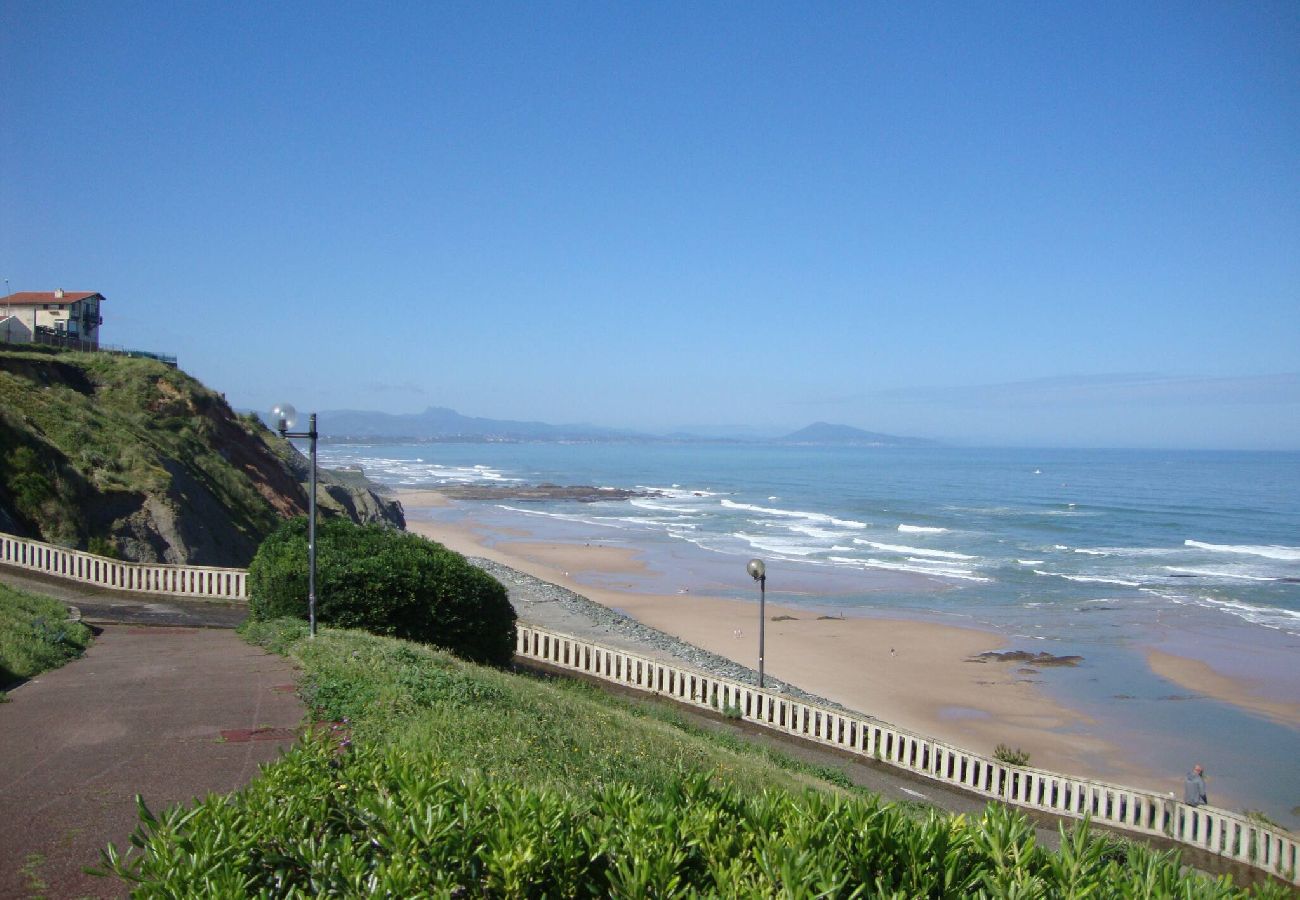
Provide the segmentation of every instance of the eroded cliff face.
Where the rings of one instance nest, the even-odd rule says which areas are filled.
[[[103,354],[47,353],[26,350],[0,350],[0,530],[133,560],[212,565],[247,565],[263,538],[285,518],[307,513],[307,463],[300,453],[252,417],[237,417],[222,397],[188,375],[152,360],[119,358]],[[321,514],[404,526],[400,504],[377,495],[368,485],[323,474],[317,489]]]

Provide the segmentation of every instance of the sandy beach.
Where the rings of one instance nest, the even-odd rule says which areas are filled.
[[[1204,662],[1156,650],[1150,648],[1147,652],[1147,662],[1155,673],[1193,692],[1247,709],[1280,724],[1300,728],[1300,703],[1288,702],[1267,697],[1251,683],[1225,675]]]
[[[1094,733],[1087,717],[1060,704],[1036,686],[1037,670],[1022,663],[976,660],[977,654],[1011,648],[1002,636],[986,631],[929,622],[870,617],[833,617],[767,603],[766,670],[769,676],[888,722],[989,755],[1000,742],[1029,751],[1032,765],[1167,791],[1167,777],[1135,768],[1118,749]],[[753,668],[757,665],[757,603],[693,594],[661,595],[617,589],[620,573],[633,578],[647,567],[633,548],[573,545],[487,529],[471,518],[456,524],[434,523],[408,514],[408,528],[468,556],[483,557],[567,589],[703,649]],[[408,513],[446,504],[434,491],[399,493]],[[602,572],[602,587],[581,583],[581,575]],[[581,624],[569,622],[571,632]]]

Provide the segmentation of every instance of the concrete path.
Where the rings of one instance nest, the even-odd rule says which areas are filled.
[[[54,598],[78,608],[86,621],[92,623],[123,623],[214,628],[234,628],[247,617],[247,603],[212,600],[193,600],[160,595],[119,593],[78,582],[59,579],[5,565],[0,565],[0,581],[12,587]]]
[[[140,793],[154,812],[211,792],[229,792],[253,779],[260,764],[274,759],[291,744],[305,711],[291,686],[296,674],[289,662],[244,643],[229,630],[107,625],[83,658],[32,680],[10,693],[11,702],[0,706],[0,897],[126,896],[124,883],[85,874],[82,867],[99,865],[99,850],[111,841],[122,848],[138,823],[134,795]]]

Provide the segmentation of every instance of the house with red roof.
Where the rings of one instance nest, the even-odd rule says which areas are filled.
[[[45,343],[91,350],[99,348],[99,329],[103,322],[100,304],[106,299],[99,292],[75,292],[59,290],[44,292],[37,291],[17,292],[0,299],[0,343]]]

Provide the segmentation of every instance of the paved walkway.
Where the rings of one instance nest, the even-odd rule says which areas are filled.
[[[122,623],[217,628],[234,628],[247,617],[247,603],[215,600],[198,600],[146,594],[115,593],[111,590],[57,578],[5,565],[0,565],[0,581],[14,588],[55,598],[78,608],[88,623]]]
[[[0,709],[0,897],[125,896],[124,883],[85,874],[81,868],[99,863],[99,850],[110,841],[123,848],[137,823],[134,795],[141,794],[154,812],[211,792],[230,792],[254,778],[260,764],[274,759],[290,744],[305,709],[290,688],[296,674],[288,661],[246,644],[229,630],[123,625],[105,625],[85,657],[19,686]]]

